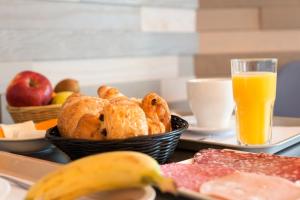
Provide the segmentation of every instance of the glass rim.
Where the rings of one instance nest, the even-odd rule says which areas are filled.
[[[278,59],[276,58],[235,58],[231,59],[231,62],[254,62],[265,61],[278,62]]]

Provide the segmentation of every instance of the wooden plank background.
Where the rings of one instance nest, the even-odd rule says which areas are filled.
[[[199,38],[196,27],[197,9],[199,4],[197,0],[66,0],[0,0],[0,92],[4,92],[11,78],[21,70],[33,70],[45,74],[53,84],[66,77],[78,79],[81,84],[83,93],[93,95],[100,84],[107,84],[119,87],[122,91],[130,96],[143,96],[148,91],[154,91],[160,93],[168,100],[174,102],[186,100],[184,88],[176,91],[179,97],[174,99],[173,88],[167,89],[169,84],[178,83],[178,87],[185,85],[184,80],[194,76],[194,55],[198,53]],[[4,112],[4,122],[9,122],[10,120],[6,112]],[[1,105],[6,106],[5,99]]]
[[[145,6],[164,7],[175,7],[192,9],[196,9],[198,6],[198,1],[194,0],[74,0],[75,2],[90,3],[96,3],[107,4],[120,5],[139,6]],[[67,0],[60,0],[63,1],[69,1]],[[51,0],[54,1],[56,0]]]
[[[1,54],[0,60],[4,61],[27,60],[50,60],[73,59],[89,59],[111,57],[145,56],[164,55],[192,55],[197,52],[198,48],[197,42],[198,40],[198,34],[190,33],[165,33],[161,34],[155,33],[129,32],[113,32],[83,31],[31,30],[0,30],[0,56]]]
[[[228,8],[224,9],[220,8],[218,9],[203,9],[198,12],[198,26],[199,30],[204,32],[213,31],[223,31],[244,30],[255,30],[259,29],[259,14],[258,16],[259,10],[256,8]]]
[[[72,3],[64,2],[56,3],[58,2],[50,2],[32,1],[12,3],[0,3],[0,29],[24,29],[29,30],[33,29],[44,30],[87,30],[110,31],[116,31],[120,30],[125,31],[136,31],[140,29],[139,8],[124,6],[100,5]]]
[[[200,0],[201,4],[201,8],[231,8],[236,7],[234,8],[249,7],[260,7],[265,6],[263,7],[280,6],[300,6],[300,1],[298,0]]]
[[[206,32],[201,34],[200,43],[201,54],[229,53],[237,52],[242,53],[247,53],[251,52],[255,53],[272,52],[300,51],[300,30],[284,30],[280,31],[272,30],[267,31],[254,31],[218,32]]]
[[[196,76],[203,77],[230,76],[230,58],[237,58],[274,57],[279,59],[279,68],[283,65],[295,60],[300,60],[300,33],[299,29],[300,25],[299,19],[300,15],[300,0],[207,0],[200,0],[201,4],[198,15],[198,29],[200,32],[199,49],[199,54],[196,58]]]

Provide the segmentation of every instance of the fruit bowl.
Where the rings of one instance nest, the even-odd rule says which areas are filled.
[[[49,141],[60,149],[64,152],[73,160],[86,156],[98,153],[111,151],[126,150],[142,152],[151,156],[155,159],[161,164],[165,163],[173,153],[178,143],[179,139],[181,135],[188,127],[188,122],[178,116],[172,115],[171,121],[172,127],[172,131],[167,133],[145,136],[141,136],[125,139],[98,141],[78,139],[67,138],[61,137],[57,127],[52,128],[47,130],[46,137]]]
[[[54,105],[37,106],[21,107],[17,107],[7,106],[7,109],[13,119],[15,123],[18,123],[32,120],[32,121],[36,122],[45,121],[45,120],[57,118],[59,111],[61,107],[61,104],[52,104]]]

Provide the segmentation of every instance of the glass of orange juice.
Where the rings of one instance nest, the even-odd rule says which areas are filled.
[[[236,109],[235,113],[236,117],[236,131],[238,143],[242,145],[262,145],[271,143],[272,131],[272,126],[273,108],[275,100],[276,92],[277,63],[277,59],[231,59],[231,68],[234,100],[236,105]]]

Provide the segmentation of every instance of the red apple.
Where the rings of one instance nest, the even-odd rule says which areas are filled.
[[[23,71],[15,76],[13,80],[10,82],[8,87],[6,91],[6,98],[9,105],[18,107],[27,106],[38,106],[47,105],[51,101],[53,89],[50,82],[46,77],[41,74],[31,71]]]

